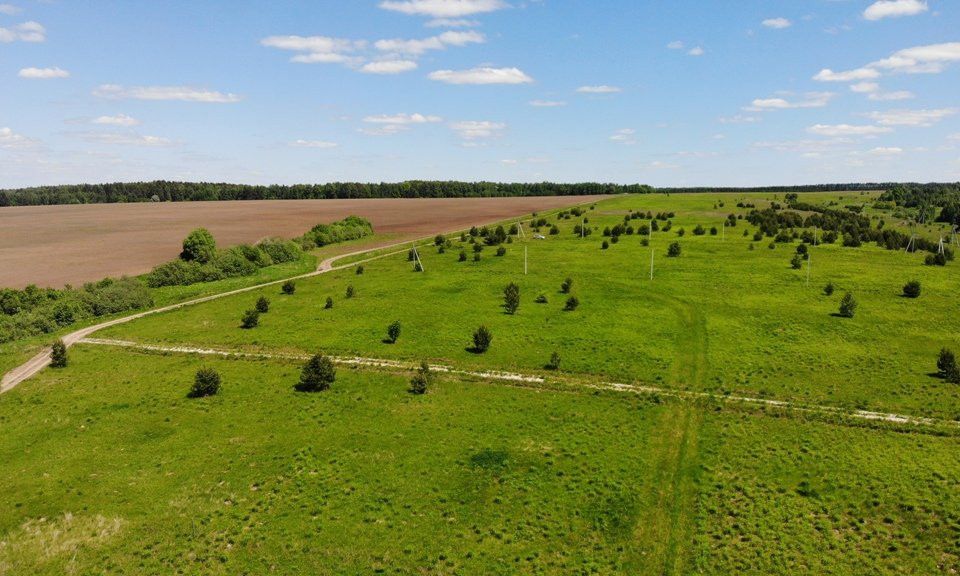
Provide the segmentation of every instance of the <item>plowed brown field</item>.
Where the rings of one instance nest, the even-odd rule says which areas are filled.
[[[270,236],[292,237],[300,235],[315,224],[332,222],[349,215],[363,216],[372,222],[376,232],[390,234],[392,241],[450,231],[528,214],[534,211],[570,206],[603,197],[555,197],[428,199],[304,200],[110,204],[0,208],[0,287],[22,287],[30,284],[57,287],[70,283],[75,285],[109,276],[134,275],[149,271],[153,266],[176,257],[182,240],[192,229],[203,226],[210,230],[221,247],[255,241]]]

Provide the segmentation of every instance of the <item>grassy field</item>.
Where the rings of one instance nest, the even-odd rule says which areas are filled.
[[[741,199],[762,207],[775,196],[653,195],[608,199],[586,213],[596,231],[584,240],[571,232],[576,220],[559,220],[560,233],[541,240],[515,238],[501,257],[489,246],[474,263],[471,246],[457,239],[445,253],[421,243],[422,273],[398,253],[364,263],[363,275],[350,268],[299,281],[294,295],[283,295],[277,286],[142,319],[95,335],[141,343],[279,354],[316,352],[413,361],[428,360],[466,370],[507,370],[543,375],[545,383],[511,384],[483,378],[444,375],[424,397],[407,392],[409,374],[397,369],[340,369],[331,391],[314,395],[294,392],[301,362],[157,353],[82,344],[73,349],[70,368],[45,371],[0,398],[0,453],[8,487],[0,495],[0,576],[11,574],[693,574],[952,574],[960,570],[960,431],[954,428],[859,422],[805,407],[878,410],[950,420],[960,418],[960,388],[932,376],[940,347],[960,348],[955,326],[957,266],[924,267],[921,254],[834,245],[813,246],[810,275],[789,265],[796,245],[751,241],[754,228],[742,220],[722,235],[692,236],[694,225],[719,226]],[[676,211],[671,232],[656,232],[648,248],[633,234],[602,250],[602,228],[616,224],[631,210]],[[223,375],[224,390],[212,399],[186,399],[194,372],[211,365]],[[874,194],[810,194],[805,202],[871,205]],[[272,304],[256,329],[240,329],[240,316],[263,294]],[[493,345],[484,355],[470,351],[471,332],[482,323],[493,331]],[[521,303],[515,316],[503,312],[502,289],[509,281],[520,285]],[[791,402],[790,409],[722,402],[723,397],[738,395]],[[861,302],[854,319],[834,315],[848,289]],[[566,312],[559,284],[569,276],[581,306]],[[611,392],[609,382],[654,385],[660,393]],[[920,299],[902,298],[901,286],[914,278],[924,285]],[[394,345],[383,341],[391,321],[400,319],[403,333]],[[553,351],[561,356],[559,373],[544,368]],[[680,258],[665,257],[673,240],[683,246]],[[706,392],[711,399],[691,400],[687,392]],[[827,281],[837,285],[832,297],[821,291]],[[652,250],[656,277],[648,279]]]
[[[349,269],[298,283],[297,294],[287,297],[274,288],[263,292],[275,306],[256,330],[239,329],[240,312],[252,306],[258,294],[234,297],[108,330],[102,336],[154,343],[187,344],[262,351],[313,351],[415,360],[426,358],[466,367],[540,371],[554,350],[560,354],[564,372],[687,389],[788,400],[796,402],[954,418],[960,417],[960,389],[930,376],[940,347],[960,345],[953,321],[957,307],[955,268],[922,266],[923,254],[906,254],[866,245],[856,249],[827,244],[812,248],[810,284],[805,270],[790,269],[795,245],[752,241],[753,229],[744,220],[721,236],[692,236],[694,225],[720,226],[727,213],[746,213],[731,196],[721,208],[715,195],[618,197],[589,212],[590,224],[600,229],[617,223],[628,210],[675,211],[673,231],[656,233],[648,249],[633,235],[602,251],[599,231],[583,240],[572,234],[573,220],[560,221],[560,235],[508,244],[506,256],[496,258],[493,247],[483,249],[481,262],[458,262],[459,240],[444,255],[425,245],[420,251],[425,273],[414,273],[404,254],[365,264],[363,276]],[[495,342],[488,353],[479,356],[468,351],[472,331],[482,323],[492,330]],[[522,303],[516,315],[506,315],[501,308],[503,286],[512,281],[520,286]],[[861,304],[854,319],[835,317],[841,296],[849,289]],[[574,312],[562,311],[567,296],[559,293],[560,283],[569,275],[582,305]],[[404,331],[397,344],[383,344],[386,325],[400,319]],[[920,279],[925,293],[917,300],[900,297],[902,285]],[[666,258],[667,244],[679,239],[684,252],[680,258]],[[679,378],[683,362],[695,364],[697,379]],[[837,291],[828,298],[821,290],[830,281]],[[528,275],[523,275],[523,248],[528,249]],[[651,249],[654,255],[655,279],[649,280]],[[345,299],[347,285],[355,286],[356,297]],[[830,195],[810,195],[809,201],[826,201]],[[547,305],[533,302],[540,293],[548,297]],[[334,308],[325,310],[326,297],[334,298]],[[680,239],[674,231],[682,227],[688,233]]]

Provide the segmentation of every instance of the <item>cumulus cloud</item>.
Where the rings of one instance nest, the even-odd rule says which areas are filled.
[[[475,20],[463,19],[441,18],[437,18],[427,22],[425,26],[429,28],[462,28],[475,27],[481,24]]]
[[[46,29],[40,24],[33,21],[29,21],[17,25],[11,28],[0,27],[0,43],[10,43],[18,41],[33,43],[38,43],[46,41]]]
[[[722,117],[717,120],[722,124],[744,124],[757,123],[762,121],[762,118],[756,116],[738,115],[740,114],[728,117]]]
[[[28,148],[35,145],[36,141],[14,132],[10,127],[0,127],[0,149],[13,149]]]
[[[636,130],[630,128],[618,129],[614,134],[609,137],[611,141],[628,145],[636,144],[636,137],[635,139]]]
[[[415,61],[409,60],[382,60],[367,63],[360,67],[360,71],[364,73],[389,75],[390,74],[398,74],[416,69],[418,65]]]
[[[831,137],[844,136],[869,136],[892,132],[892,128],[882,126],[839,124],[833,125],[817,124],[807,128],[807,132],[818,135]]]
[[[500,136],[507,126],[506,123],[486,121],[460,121],[450,124],[450,128],[462,139],[468,141],[486,139]]]
[[[774,29],[784,29],[789,27],[792,25],[791,21],[786,18],[780,17],[762,20],[762,24],[763,26]]]
[[[529,101],[528,105],[535,107],[541,107],[545,108],[560,107],[566,106],[567,103],[563,101],[545,100],[538,99]]]
[[[234,103],[240,101],[241,97],[234,94],[182,86],[154,86],[126,87],[119,85],[108,84],[100,86],[92,92],[95,96],[108,99],[130,99],[160,101],[174,101],[212,103]]]
[[[906,109],[885,111],[881,112],[877,111],[868,113],[865,116],[884,126],[895,126],[928,127],[933,125],[948,117],[957,113],[959,109],[953,108],[942,108],[944,109],[922,110],[908,110]]]
[[[9,15],[13,15],[18,13],[22,10],[20,8],[14,5],[5,3],[0,3],[0,14]]]
[[[894,101],[913,99],[915,96],[911,91],[894,91],[892,92],[877,92],[869,94],[868,99],[876,101]]]
[[[890,156],[902,154],[903,149],[899,147],[876,147],[867,152],[867,154],[878,156]]]
[[[917,15],[928,11],[928,7],[925,0],[879,0],[870,5],[863,13],[864,18],[873,21],[880,20],[884,18],[910,16]]]
[[[457,18],[496,11],[510,7],[507,3],[501,0],[384,0],[378,5],[383,9],[411,15],[429,16],[435,18]]]
[[[804,95],[804,99],[790,101],[781,97],[758,99],[753,100],[751,106],[744,108],[749,111],[766,111],[791,109],[817,108],[826,106],[833,98],[835,94],[828,92],[812,92]]]
[[[421,55],[430,50],[442,50],[449,46],[462,46],[475,43],[482,43],[486,40],[484,35],[475,31],[448,31],[439,35],[423,39],[414,39],[410,40],[400,39],[389,39],[376,41],[374,45],[379,51],[386,52],[413,55]]]
[[[101,116],[92,120],[93,124],[103,125],[122,126],[129,127],[139,125],[140,121],[134,118],[124,114],[118,114],[113,116]]]
[[[533,79],[516,67],[508,68],[476,67],[468,70],[439,70],[431,73],[427,76],[432,80],[453,84],[470,85],[511,84],[521,84],[532,83]]]
[[[688,55],[696,57],[701,56],[705,54],[705,50],[701,47],[700,46],[696,46],[688,51],[687,53]]]
[[[592,86],[580,86],[575,92],[589,94],[609,94],[622,92],[621,88],[615,86],[605,85],[596,85]]]
[[[262,46],[301,53],[291,57],[291,62],[307,64],[322,63],[338,63],[349,64],[357,62],[358,58],[354,54],[368,45],[365,41],[319,36],[278,35],[264,38],[259,42]]]
[[[850,86],[850,90],[857,93],[876,93],[879,89],[879,84],[872,82],[860,82]]]
[[[679,50],[684,49],[685,45],[683,41],[676,40],[678,41],[673,41],[667,44],[667,48],[673,50]]]
[[[127,146],[150,147],[164,147],[175,146],[174,142],[166,138],[154,136],[138,134],[134,132],[76,132],[68,134],[89,143],[99,144]]]
[[[333,142],[328,141],[314,140],[299,139],[290,143],[291,146],[301,148],[329,149],[338,147],[338,144]]]
[[[878,78],[881,76],[880,72],[871,68],[861,68],[842,72],[835,72],[830,69],[824,69],[814,76],[813,79],[822,82],[844,82],[870,80]]]
[[[363,121],[367,123],[380,124],[404,125],[433,123],[441,122],[442,118],[438,116],[424,115],[417,113],[411,114],[401,113],[393,115],[381,115],[364,117]]]
[[[71,76],[69,72],[58,67],[46,68],[40,68],[30,67],[21,69],[18,73],[18,77],[26,79],[50,79],[67,78]]]

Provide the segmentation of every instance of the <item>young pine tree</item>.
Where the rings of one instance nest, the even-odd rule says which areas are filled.
[[[296,389],[303,392],[316,392],[328,390],[335,380],[336,375],[336,371],[332,361],[323,355],[317,354],[310,359],[304,366],[298,383]]]
[[[54,368],[66,368],[69,362],[67,348],[62,339],[59,339],[54,342],[52,346],[50,367]]]
[[[504,290],[504,309],[509,314],[515,314],[520,304],[520,291],[519,286],[512,282],[506,286]]]

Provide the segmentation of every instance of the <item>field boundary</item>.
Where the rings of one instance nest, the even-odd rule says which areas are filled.
[[[845,420],[909,426],[915,429],[932,428],[960,431],[960,421],[863,410],[847,410],[837,407],[797,403],[786,401],[744,396],[682,390],[638,384],[603,381],[596,382],[573,375],[559,375],[549,378],[538,374],[498,371],[473,371],[442,364],[429,363],[431,370],[440,373],[539,389],[562,391],[564,385],[579,389],[633,394],[654,397],[665,397],[688,401],[699,401],[777,409],[804,414],[810,414]],[[123,340],[84,338],[75,341],[79,344],[116,347],[151,353],[215,356],[226,358],[288,360],[304,361],[310,358],[310,354],[253,352],[186,346],[168,346],[145,344]],[[396,372],[411,373],[419,367],[419,363],[371,357],[329,355],[330,359],[338,364],[359,368],[382,369]]]

